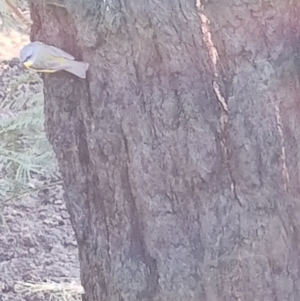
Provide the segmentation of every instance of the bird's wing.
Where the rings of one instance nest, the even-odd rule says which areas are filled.
[[[48,46],[51,48],[51,52],[54,56],[61,57],[71,60],[75,60],[75,58],[70,54],[64,51],[63,50],[53,46]]]
[[[75,60],[75,58],[70,54],[57,47],[48,45],[41,42],[33,42],[36,44],[40,46],[41,47],[48,47],[51,52],[52,55],[58,57],[62,57],[71,60]]]

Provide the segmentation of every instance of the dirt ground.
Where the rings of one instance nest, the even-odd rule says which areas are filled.
[[[0,223],[0,301],[49,300],[69,300],[79,300],[80,294],[75,295],[82,289],[79,282],[79,265],[77,247],[73,231],[69,221],[69,217],[63,199],[61,186],[52,186],[36,193],[7,202],[3,209],[2,214],[6,223]],[[29,37],[12,32],[8,35],[0,32],[0,61],[11,59],[18,56],[19,49],[29,41]],[[0,92],[0,103],[2,94]],[[67,294],[70,288],[70,295]],[[45,184],[49,183],[48,179]]]
[[[15,57],[18,57],[20,48],[30,42],[29,37],[28,35],[22,34],[14,30],[10,30],[10,32],[0,32],[0,61],[3,60],[9,60]]]

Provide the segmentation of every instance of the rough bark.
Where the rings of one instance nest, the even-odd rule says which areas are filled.
[[[242,1],[238,0],[216,1],[184,1],[112,1],[70,1],[63,6],[32,4],[33,29],[32,38],[57,46],[90,63],[88,79],[83,81],[65,73],[45,75],[45,108],[47,133],[56,153],[64,181],[65,197],[79,247],[82,283],[85,289],[84,300],[95,301],[245,300],[300,300],[299,191],[299,154],[300,122],[298,69],[299,1]]]

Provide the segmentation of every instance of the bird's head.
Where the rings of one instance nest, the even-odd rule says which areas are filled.
[[[30,60],[33,54],[33,52],[34,50],[32,45],[28,45],[24,47],[23,47],[20,52],[20,57],[21,65],[22,63],[25,67],[27,62],[28,63]]]

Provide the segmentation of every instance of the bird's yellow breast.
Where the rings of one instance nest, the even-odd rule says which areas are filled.
[[[30,69],[30,68],[33,63],[32,61],[25,61],[23,64],[25,67]]]
[[[47,73],[53,73],[57,71],[57,70],[42,69],[38,69],[33,67],[33,62],[31,61],[27,61],[22,64],[28,69],[40,72]]]

